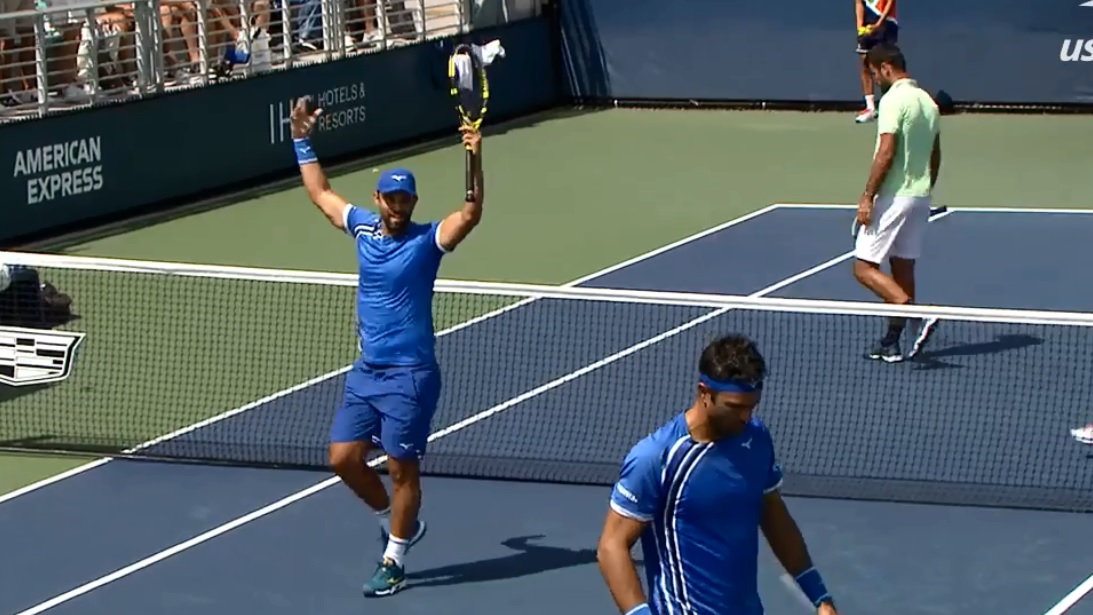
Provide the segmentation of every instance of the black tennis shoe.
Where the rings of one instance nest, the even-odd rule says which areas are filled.
[[[879,360],[891,363],[903,361],[903,356],[902,351],[898,340],[887,344],[887,340],[882,339],[876,343],[870,351],[866,355],[867,358],[874,360]]]

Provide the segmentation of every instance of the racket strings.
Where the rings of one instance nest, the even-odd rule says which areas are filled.
[[[481,120],[485,112],[488,91],[483,72],[475,59],[470,53],[458,53],[452,57],[453,73],[453,93],[457,96],[461,114],[465,122],[473,124]]]

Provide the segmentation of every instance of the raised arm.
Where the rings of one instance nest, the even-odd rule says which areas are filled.
[[[443,249],[450,252],[456,248],[471,232],[481,220],[484,200],[484,179],[481,146],[481,134],[476,130],[466,128],[463,133],[463,143],[471,146],[474,163],[473,173],[474,179],[474,200],[465,202],[460,209],[450,214],[442,220],[438,232],[438,240]]]
[[[350,203],[333,191],[326,176],[321,167],[310,143],[309,137],[322,110],[317,108],[310,113],[307,108],[308,99],[304,97],[297,100],[293,108],[291,119],[291,129],[297,158],[303,183],[310,199],[322,212],[333,226],[341,230],[345,230],[347,208]]]

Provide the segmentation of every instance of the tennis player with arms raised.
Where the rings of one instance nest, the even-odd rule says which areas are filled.
[[[782,480],[770,433],[753,414],[762,394],[766,363],[753,341],[735,333],[713,341],[701,352],[696,398],[690,408],[635,445],[626,457],[613,492],[597,552],[600,570],[620,612],[629,615],[762,615],[763,609],[758,592],[758,534],[761,529],[773,553],[820,615],[837,615],[832,598],[812,562],[803,538],[779,492]],[[645,569],[650,598],[646,597],[630,552],[640,537],[646,560]]]
[[[471,128],[463,131],[463,144],[474,153],[474,191],[462,207],[439,222],[417,223],[410,220],[418,200],[415,177],[405,168],[382,172],[372,198],[378,214],[355,206],[332,190],[308,139],[321,110],[308,111],[307,99],[299,99],[292,112],[292,133],[303,182],[311,199],[333,226],[353,236],[359,261],[358,314],[361,354],[346,376],[344,399],[333,418],[329,455],[332,468],[350,490],[378,515],[387,545],[374,575],[363,586],[365,596],[387,596],[406,586],[405,552],[425,535],[426,525],[418,517],[421,500],[419,460],[424,455],[441,389],[441,374],[436,360],[432,308],[433,289],[442,257],[456,248],[480,222],[484,197],[480,134]],[[377,445],[387,454],[387,468],[393,487],[390,497],[378,473],[364,463],[367,453]]]
[[[938,107],[930,95],[908,76],[904,56],[895,46],[878,46],[869,50],[865,57],[875,79],[886,92],[879,105],[878,130],[874,156],[865,189],[859,200],[856,218],[860,228],[856,236],[854,274],[859,283],[888,303],[901,305],[915,302],[915,262],[921,255],[924,238],[929,222],[933,190],[938,178],[941,163],[940,118]],[[868,358],[897,363],[904,358],[900,342],[906,323],[906,318],[891,317],[885,334],[867,354]],[[937,318],[918,319],[918,327],[908,359],[920,353],[936,330]],[[887,259],[892,274],[888,276],[880,267]]]

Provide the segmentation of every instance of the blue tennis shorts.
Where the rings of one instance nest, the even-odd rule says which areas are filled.
[[[441,379],[439,367],[435,365],[417,367],[371,366],[358,359],[346,377],[344,398],[333,419],[330,435],[332,443],[368,441],[381,447],[388,456],[398,459],[419,459],[424,456],[433,418],[440,397]]]
[[[864,54],[871,48],[881,45],[894,45],[898,44],[899,28],[898,24],[886,21],[884,24],[870,35],[858,37],[857,44],[857,53]]]

